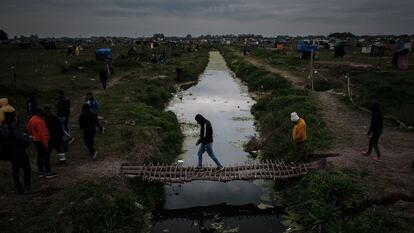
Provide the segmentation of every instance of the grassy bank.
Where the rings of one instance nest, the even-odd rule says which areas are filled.
[[[307,175],[296,184],[282,187],[278,184],[276,188],[284,190],[281,195],[287,208],[287,214],[285,223],[292,227],[292,232],[315,232],[338,233],[366,233],[389,232],[408,233],[413,231],[411,220],[402,212],[399,213],[386,205],[382,206],[372,206],[361,210],[357,208],[365,199],[365,191],[363,185],[360,181],[360,177],[365,175],[357,171],[353,170],[346,170],[344,171],[334,171],[325,173],[319,172],[313,172]]]
[[[361,210],[357,209],[366,199],[366,191],[360,179],[367,176],[366,172],[354,170],[338,171],[312,172],[297,181],[275,182],[276,197],[286,206],[285,224],[290,228],[289,232],[363,233],[386,232],[398,232],[405,233],[412,232],[412,224],[404,213],[397,213],[386,206],[371,206]],[[291,124],[288,117],[291,111],[296,111],[303,116],[307,123],[309,136],[307,152],[323,149],[330,145],[331,139],[329,131],[318,113],[317,105],[312,94],[306,90],[295,90],[290,87],[288,82],[281,77],[245,63],[239,54],[235,54],[233,50],[225,47],[221,49],[229,67],[248,85],[250,92],[257,93],[256,103],[251,110],[257,121],[263,144],[261,154],[263,158],[292,160],[292,148],[290,137]]]
[[[414,125],[414,121],[411,116],[414,112],[414,95],[412,91],[414,84],[412,77],[414,74],[414,60],[411,53],[409,59],[409,69],[404,71],[398,71],[393,68],[391,63],[392,57],[388,56],[380,58],[376,57],[371,57],[354,52],[352,55],[348,55],[344,58],[334,58],[333,51],[321,50],[319,53],[319,58],[315,61],[314,68],[318,73],[314,74],[315,84],[315,89],[323,91],[331,89],[340,92],[347,93],[347,82],[345,76],[351,77],[351,87],[354,100],[358,105],[369,108],[372,103],[377,102],[383,105],[385,114],[393,116],[409,125]],[[251,55],[267,63],[275,66],[283,70],[287,70],[300,77],[307,78],[309,71],[309,60],[300,60],[295,50],[288,49],[285,53],[280,53],[267,51],[263,48],[253,48]],[[343,98],[344,101],[349,102],[349,98]]]
[[[228,66],[235,72],[237,76],[247,84],[250,92],[258,93],[258,97],[255,104],[251,110],[258,124],[258,129],[261,135],[261,156],[265,159],[283,159],[288,161],[295,160],[292,156],[292,149],[291,132],[292,124],[290,121],[290,113],[296,111],[299,115],[305,119],[308,129],[308,141],[305,148],[306,152],[308,153],[327,148],[331,142],[331,135],[325,124],[320,116],[317,112],[318,108],[316,106],[314,97],[310,91],[304,90],[294,90],[284,78],[265,70],[243,62],[241,57],[235,54],[229,48],[223,47],[221,51],[226,60]]]
[[[16,107],[23,124],[25,120],[23,93],[31,92],[35,94],[40,105],[49,104],[54,105],[54,94],[57,88],[63,88],[72,102],[72,133],[77,139],[71,146],[67,158],[68,164],[64,167],[55,166],[56,158],[52,155],[52,169],[59,174],[58,178],[50,181],[38,179],[33,171],[32,193],[24,196],[16,196],[13,189],[9,164],[3,163],[0,177],[2,198],[0,202],[2,206],[0,224],[3,232],[139,232],[146,229],[153,208],[163,201],[164,190],[162,184],[149,184],[134,180],[124,180],[119,177],[106,177],[107,171],[112,166],[104,162],[120,161],[129,163],[174,162],[181,150],[183,136],[177,119],[174,113],[165,110],[166,105],[172,97],[176,89],[175,68],[179,67],[192,72],[185,72],[183,81],[196,80],[208,63],[207,49],[194,52],[177,53],[174,57],[168,57],[167,62],[161,65],[151,64],[144,60],[137,60],[115,52],[117,59],[114,60],[115,75],[110,79],[111,87],[105,91],[101,90],[96,72],[101,65],[86,54],[84,59],[75,60],[63,70],[56,66],[46,68],[41,74],[28,72],[48,60],[44,57],[37,63],[27,62],[26,71],[20,71],[17,88],[7,80],[0,82],[2,96],[7,96]],[[77,117],[86,92],[93,92],[100,105],[99,113],[104,119],[102,123],[106,129],[104,135],[98,135],[96,139],[96,147],[99,152],[99,159],[95,162],[90,161],[82,141],[82,135],[77,126]],[[32,170],[35,166],[35,152],[31,147],[28,154],[32,159]],[[47,56],[37,50],[24,52]],[[25,58],[14,58],[17,63]],[[96,162],[104,167],[96,167]],[[19,49],[15,55],[21,54]]]

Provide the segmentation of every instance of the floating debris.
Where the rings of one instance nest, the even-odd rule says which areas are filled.
[[[232,120],[235,121],[253,121],[254,119],[255,118],[251,116],[249,117],[232,117]]]
[[[261,203],[258,205],[257,206],[258,208],[262,210],[274,208],[274,206],[272,205]]]
[[[229,143],[232,144],[234,147],[238,148],[243,149],[245,144],[247,143],[247,141],[240,140],[236,141],[233,141]]]

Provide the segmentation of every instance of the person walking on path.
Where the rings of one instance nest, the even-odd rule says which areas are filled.
[[[62,165],[66,163],[66,158],[65,154],[68,150],[67,142],[66,144],[63,140],[64,132],[64,131],[61,124],[59,119],[54,115],[52,114],[50,106],[46,106],[44,107],[45,113],[45,121],[48,129],[49,135],[49,153],[51,154],[54,149],[58,152],[57,153],[59,161],[59,165]]]
[[[17,118],[15,108],[9,104],[9,102],[7,98],[1,98],[0,101],[0,127],[6,120],[7,122],[9,118],[15,120],[13,121],[17,122]]]
[[[195,169],[202,169],[202,156],[204,152],[207,152],[208,154],[211,158],[216,164],[218,169],[222,169],[223,167],[218,160],[214,153],[212,148],[213,138],[213,130],[210,122],[201,115],[197,114],[195,117],[196,122],[200,125],[200,137],[197,142],[196,145],[201,145],[199,146],[198,155],[198,165]]]
[[[99,105],[97,101],[95,99],[92,93],[88,92],[86,96],[85,103],[89,105],[92,112],[96,113],[98,116]]]
[[[64,140],[68,142],[69,144],[72,143],[75,138],[70,135],[69,124],[70,110],[71,104],[70,100],[66,98],[63,90],[57,90],[57,99],[56,108],[57,116],[61,123],[62,127],[64,131]]]
[[[31,184],[31,170],[29,158],[26,152],[26,148],[31,144],[32,140],[28,135],[18,131],[15,127],[16,122],[10,117],[5,123],[3,127],[0,128],[0,137],[1,143],[2,148],[1,153],[5,156],[11,161],[13,178],[17,192],[21,194],[25,193],[30,192]],[[20,179],[20,170],[23,170],[23,178],[24,182],[22,186]]]
[[[92,158],[92,160],[96,160],[98,152],[94,149],[94,138],[96,133],[96,129],[97,127],[102,134],[104,132],[104,128],[99,124],[99,120],[97,114],[91,111],[90,107],[86,102],[82,107],[82,112],[79,118],[79,126],[83,133],[84,138],[84,142],[89,151],[89,154]]]
[[[291,120],[293,124],[292,136],[293,144],[293,150],[294,160],[299,161],[303,160],[303,152],[306,140],[307,140],[307,135],[306,124],[303,118],[300,118],[298,114],[296,112],[292,112],[291,115]]]
[[[107,72],[106,74],[105,70],[101,70],[99,73],[99,78],[101,82],[103,89],[106,90],[108,77]]]
[[[377,103],[376,103],[371,106],[371,121],[369,130],[367,134],[370,138],[369,142],[368,151],[365,151],[361,153],[366,156],[370,156],[371,153],[373,148],[375,149],[377,156],[372,158],[376,161],[381,161],[381,155],[378,144],[380,136],[382,135],[383,129],[383,113],[379,104]]]
[[[54,178],[57,176],[56,173],[51,172],[50,158],[49,143],[49,132],[45,122],[43,118],[42,119],[43,113],[40,108],[34,108],[34,114],[29,121],[27,127],[27,131],[32,137],[37,153],[37,163],[38,167],[39,177]]]
[[[109,59],[105,58],[105,61],[103,63],[103,68],[99,73],[99,77],[102,84],[103,89],[106,90],[107,85],[107,81],[108,81],[110,77],[113,72],[112,64],[110,63]]]

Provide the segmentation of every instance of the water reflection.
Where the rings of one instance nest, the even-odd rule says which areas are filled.
[[[250,136],[255,134],[253,118],[250,113],[250,109],[254,102],[249,96],[246,88],[239,80],[234,78],[232,72],[228,69],[222,56],[217,52],[210,52],[210,61],[198,84],[177,95],[171,103],[169,109],[175,113],[182,124],[186,137],[183,147],[185,152],[182,156],[185,166],[195,166],[197,162],[197,152],[198,148],[195,144],[198,138],[198,126],[193,118],[197,113],[201,114],[210,121],[213,127],[214,137],[213,150],[220,161],[224,166],[249,162],[248,154],[244,152],[241,145],[248,140]],[[166,186],[166,198],[165,209],[180,209],[198,206],[207,206],[225,203],[231,205],[257,204],[271,201],[265,187],[269,184],[265,182],[257,182],[235,181],[225,183],[204,181],[196,181],[189,183]],[[283,232],[283,227],[275,214],[268,217],[252,217],[248,220],[239,220],[231,218],[223,218],[222,221],[225,227],[238,227],[238,232],[252,232],[252,228],[258,232]],[[152,232],[162,232],[164,226],[171,232],[203,232],[191,223],[177,219],[175,220],[166,220],[155,223]],[[214,165],[213,161],[205,154],[203,160],[204,165]],[[257,231],[260,224],[261,231]]]

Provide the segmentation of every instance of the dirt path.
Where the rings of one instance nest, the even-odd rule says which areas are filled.
[[[324,65],[341,66],[348,66],[351,68],[361,68],[364,69],[371,68],[375,67],[371,64],[356,63],[347,61],[315,61],[314,65]]]
[[[335,137],[335,141],[331,151],[342,154],[344,156],[328,158],[328,161],[338,168],[356,168],[366,173],[363,179],[370,196],[374,198],[391,193],[397,192],[414,195],[414,170],[413,166],[414,156],[414,133],[403,131],[389,126],[385,126],[383,134],[380,140],[380,146],[383,162],[381,163],[373,161],[371,158],[360,155],[360,152],[367,149],[368,139],[367,133],[370,120],[370,116],[365,113],[358,112],[342,102],[335,96],[326,92],[317,92],[316,95],[322,115],[329,128],[333,133]],[[245,57],[246,61],[252,64],[270,71],[281,75],[289,80],[296,88],[303,89],[302,78],[289,74],[289,72],[263,63],[251,57]]]
[[[303,79],[299,77],[293,75],[287,71],[277,69],[271,65],[265,64],[251,57],[244,57],[245,61],[246,61],[251,64],[260,68],[270,71],[270,72],[278,74],[283,77],[289,80],[292,84],[292,86],[298,89],[304,89],[306,85]]]
[[[50,180],[41,179],[37,177],[36,167],[35,163],[32,163],[32,190],[33,194],[38,193],[51,188],[61,188],[84,180],[95,179],[99,177],[113,177],[118,175],[120,167],[123,162],[121,158],[113,155],[105,155],[101,153],[98,154],[98,160],[93,161],[88,157],[86,148],[83,143],[83,138],[80,130],[75,127],[72,127],[72,133],[76,138],[74,143],[70,145],[70,149],[67,155],[67,164],[63,166],[56,166],[57,158],[55,150],[52,153],[52,170],[58,174],[57,178]],[[14,200],[13,187],[11,177],[11,173],[10,164],[8,163],[0,163],[1,176],[5,177],[3,185],[5,189],[9,189],[9,191],[1,192],[4,194],[0,196],[0,200],[10,201]],[[79,96],[79,98],[73,100],[71,122],[71,126],[77,126],[77,120],[80,114],[81,105],[83,104],[84,96]],[[130,72],[125,72],[112,76],[108,83],[107,88],[111,88],[120,83],[123,77],[130,74]],[[99,95],[105,92],[101,89],[92,91],[99,101]],[[34,150],[29,153],[31,157],[36,155],[35,151]],[[105,133],[104,135],[97,135],[97,142],[100,137],[105,137]]]
[[[59,176],[55,182],[50,182],[55,186],[62,187],[69,184],[73,184],[79,181],[104,176],[109,177],[118,176],[122,161],[119,157],[113,156],[105,156],[105,158],[100,157],[101,153],[98,153],[98,158],[96,161],[92,161],[88,156],[81,156],[74,153],[80,153],[77,149],[76,151],[69,151],[67,160],[68,164],[65,166],[58,167],[54,166],[55,171],[57,172]],[[75,102],[71,109],[73,113],[71,117],[71,125],[77,125],[77,121],[80,114],[80,110],[85,96],[81,96],[79,101]],[[107,84],[107,89],[111,88],[120,83],[123,78],[131,73],[132,72],[125,72],[114,75],[110,78]],[[76,130],[76,141],[77,147],[80,147],[82,152],[87,150],[83,144],[83,138],[81,135],[80,130]],[[104,93],[104,89],[98,89],[91,92],[98,100],[100,94]],[[105,137],[105,134],[101,136],[99,134],[97,140],[101,137]],[[51,184],[43,183],[43,185],[49,186]]]

